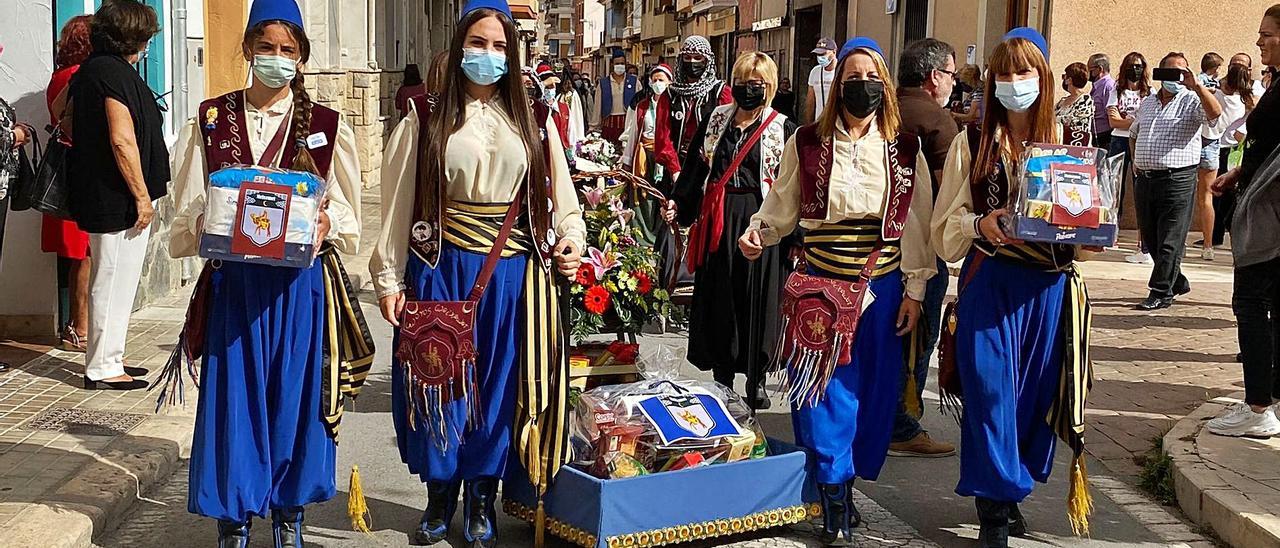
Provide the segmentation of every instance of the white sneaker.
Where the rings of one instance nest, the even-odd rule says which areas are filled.
[[[1264,413],[1255,413],[1248,404],[1241,402],[1230,407],[1218,417],[1208,421],[1207,428],[1210,432],[1218,435],[1240,437],[1268,437],[1280,435],[1280,420],[1276,416],[1274,409],[1270,408]]]
[[[1126,262],[1134,264],[1141,264],[1145,265],[1152,264],[1152,259],[1149,253],[1136,252],[1125,257]]]
[[[1203,248],[1201,254],[1201,259],[1208,261],[1215,261],[1215,250],[1212,248]]]

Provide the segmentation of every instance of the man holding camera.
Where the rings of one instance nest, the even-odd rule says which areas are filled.
[[[1202,153],[1201,126],[1215,128],[1220,122],[1222,110],[1211,90],[1205,87],[1188,67],[1187,59],[1180,53],[1168,53],[1154,72],[1155,79],[1161,81],[1160,91],[1143,99],[1131,128],[1135,171],[1135,194],[1139,215],[1141,236],[1150,249],[1154,264],[1149,283],[1149,296],[1136,307],[1140,310],[1151,311],[1170,307],[1176,297],[1190,292],[1190,284],[1180,269],[1190,226],[1197,180],[1196,176]]]

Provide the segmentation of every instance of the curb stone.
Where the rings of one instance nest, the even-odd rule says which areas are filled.
[[[9,523],[0,539],[6,546],[40,546],[46,548],[90,548],[94,538],[114,528],[138,500],[168,478],[190,454],[194,417],[175,414],[151,416],[128,433],[106,446],[97,456],[97,461],[84,467],[54,492],[31,504]]]
[[[1186,516],[1198,525],[1211,529],[1226,543],[1233,546],[1256,548],[1271,547],[1280,548],[1280,521],[1275,508],[1269,508],[1252,499],[1243,491],[1252,480],[1240,476],[1216,463],[1206,460],[1200,455],[1198,441],[1203,436],[1214,436],[1204,429],[1205,423],[1233,403],[1243,398],[1243,393],[1238,393],[1226,398],[1219,398],[1207,402],[1179,421],[1163,440],[1163,448],[1173,461],[1172,469],[1177,501]]]

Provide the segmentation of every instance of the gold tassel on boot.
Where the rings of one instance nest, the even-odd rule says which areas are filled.
[[[363,492],[358,467],[353,465],[350,478],[347,511],[353,530],[371,535],[370,522],[371,518]]]
[[[1074,534],[1078,536],[1087,536],[1089,532],[1089,517],[1093,510],[1093,505],[1088,485],[1087,472],[1085,462],[1085,453],[1079,452],[1074,460],[1069,480],[1068,511],[1069,520]]]

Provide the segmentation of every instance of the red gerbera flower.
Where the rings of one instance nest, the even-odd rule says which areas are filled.
[[[589,288],[584,296],[584,306],[588,312],[598,315],[603,314],[608,308],[611,302],[611,296],[605,288],[601,286],[593,286]]]
[[[637,281],[637,290],[642,294],[648,295],[653,289],[653,281],[647,273],[643,271],[638,271],[633,274],[633,276]]]
[[[579,285],[586,287],[593,287],[598,281],[595,275],[594,269],[589,267],[583,267],[578,269],[578,270],[575,280]]]

